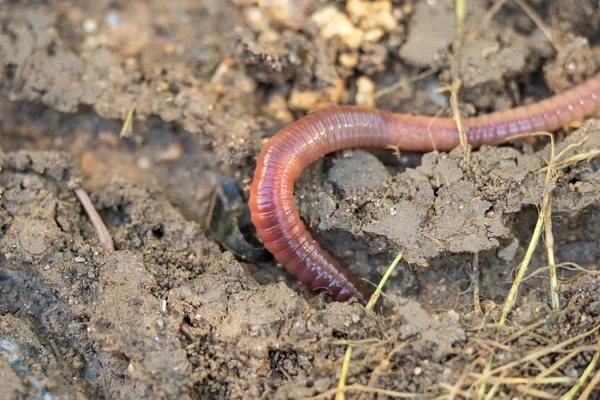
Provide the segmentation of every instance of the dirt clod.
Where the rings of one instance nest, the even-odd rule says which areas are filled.
[[[425,1],[420,1],[416,3],[411,21],[408,27],[408,35],[405,43],[401,48],[399,54],[400,58],[413,65],[420,66],[430,66],[434,63],[436,55],[438,51],[445,50],[451,45],[454,40],[455,34],[455,18],[453,10],[449,3],[435,1],[433,5]],[[434,19],[436,24],[431,24]]]

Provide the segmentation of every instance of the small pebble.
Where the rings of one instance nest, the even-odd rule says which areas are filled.
[[[135,368],[133,364],[131,363],[130,362],[127,368],[127,371],[129,374],[133,374],[135,372]]]
[[[354,68],[358,65],[359,59],[359,55],[356,51],[351,53],[344,53],[339,56],[339,63],[343,66],[347,67],[348,68]]]
[[[97,30],[98,26],[97,21],[91,18],[88,18],[83,21],[83,28],[84,32],[88,33],[95,33]]]
[[[147,157],[141,157],[137,160],[137,164],[141,169],[146,170],[150,168],[151,166],[151,162],[149,158]]]
[[[160,151],[157,155],[157,160],[160,162],[173,162],[178,160],[182,155],[185,149],[184,144],[181,140],[176,140],[168,146]]]
[[[83,370],[83,374],[86,379],[91,380],[97,379],[101,376],[102,370],[102,366],[96,354],[92,354],[92,356],[84,361]],[[134,372],[133,369],[129,372]]]
[[[330,39],[335,37],[339,37],[343,43],[352,49],[358,49],[363,41],[363,32],[352,24],[348,16],[339,10],[334,6],[328,6],[312,14],[312,21],[320,30],[321,36],[326,39]]]
[[[371,80],[365,76],[361,76],[356,83],[357,88],[356,99],[356,104],[361,106],[370,107],[375,107],[375,86],[372,80]]]
[[[514,238],[512,242],[506,247],[502,249],[498,250],[497,255],[498,258],[504,261],[508,262],[512,261],[515,257],[520,244],[518,239]]]
[[[120,17],[120,13],[116,11],[110,11],[107,15],[105,19],[106,24],[112,28],[118,27],[119,26],[121,21]]]
[[[448,311],[447,315],[451,321],[457,322],[460,320],[460,316],[459,315],[456,311],[452,310]]]

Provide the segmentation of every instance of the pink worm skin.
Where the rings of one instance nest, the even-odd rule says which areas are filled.
[[[292,274],[313,290],[322,290],[330,293],[336,301],[346,301],[355,296],[364,305],[371,295],[357,279],[318,244],[306,229],[294,204],[293,191],[294,182],[307,166],[329,153],[351,148],[383,148],[395,146],[404,151],[449,151],[461,144],[455,121],[451,118],[439,118],[388,113],[377,110],[353,106],[330,106],[305,116],[281,130],[268,141],[259,155],[251,188],[249,203],[252,221],[267,250]],[[485,144],[494,145],[518,134],[557,130],[594,113],[600,106],[600,73],[585,82],[567,91],[537,103],[508,110],[463,120],[468,142],[475,148]]]

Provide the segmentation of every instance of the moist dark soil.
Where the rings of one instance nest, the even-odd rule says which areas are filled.
[[[490,20],[485,18],[495,1],[470,1],[464,26],[468,36],[460,52],[453,52],[456,28],[454,2],[441,0],[312,0],[67,1],[4,1],[0,3],[0,397],[9,399],[295,399],[316,396],[336,387],[348,342],[356,343],[346,383],[367,387],[346,393],[346,398],[392,398],[392,394],[367,389],[412,393],[412,398],[464,398],[471,394],[464,374],[484,372],[492,344],[496,365],[504,365],[532,351],[584,335],[579,345],[597,344],[600,313],[600,160],[592,159],[561,169],[552,190],[552,229],[556,261],[581,268],[559,268],[561,310],[552,310],[545,240],[535,250],[515,308],[504,328],[495,327],[516,271],[525,256],[541,207],[551,143],[544,137],[474,150],[466,164],[464,151],[418,154],[354,149],[326,156],[303,172],[294,192],[301,216],[319,242],[357,275],[376,285],[400,250],[404,257],[384,289],[383,308],[370,312],[357,302],[334,303],[324,294],[312,293],[261,251],[248,255],[248,243],[260,249],[243,215],[256,157],[265,141],[278,130],[311,111],[332,103],[361,104],[389,111],[451,117],[447,90],[456,72],[463,82],[458,95],[461,116],[467,117],[532,103],[579,84],[595,73],[600,60],[600,17],[595,0],[529,0],[529,5],[546,26],[540,26],[514,2],[506,2]],[[600,121],[592,117],[555,133],[556,153],[575,143],[570,155],[600,149]],[[571,377],[571,382],[535,387],[557,397],[567,392],[592,361],[593,348],[562,362],[553,376]],[[79,180],[110,231],[116,250],[107,253],[72,187]],[[532,377],[564,356],[556,353],[509,371],[515,377]],[[501,383],[494,398],[507,399],[536,395],[519,384]],[[214,216],[217,188],[233,187],[240,191]],[[482,314],[474,306],[473,264],[477,265]],[[236,240],[214,232],[214,226],[235,226]],[[121,132],[130,109],[134,115],[129,128]]]

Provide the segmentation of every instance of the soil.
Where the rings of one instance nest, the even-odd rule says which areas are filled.
[[[446,394],[466,374],[483,372],[489,342],[529,329],[531,333],[495,351],[496,363],[504,364],[540,346],[559,343],[592,330],[600,316],[600,161],[596,158],[561,170],[552,193],[552,224],[556,261],[576,264],[590,272],[559,268],[561,311],[552,311],[544,243],[537,247],[509,324],[498,331],[493,326],[532,236],[545,186],[543,168],[552,154],[545,138],[474,150],[468,165],[461,149],[446,153],[409,154],[357,149],[330,155],[308,167],[295,185],[299,212],[318,240],[356,274],[376,284],[400,250],[404,258],[385,287],[384,309],[373,312],[356,303],[334,303],[325,295],[312,293],[271,260],[257,262],[236,253],[235,243],[252,239],[248,232],[229,243],[206,228],[214,189],[229,178],[247,199],[255,159],[265,140],[289,123],[312,110],[330,103],[365,104],[389,111],[450,116],[445,89],[456,71],[461,75],[460,110],[464,117],[535,102],[594,75],[600,60],[600,18],[594,1],[578,0],[576,14],[570,0],[528,2],[552,34],[552,42],[515,2],[507,2],[478,35],[467,40],[457,60],[451,51],[455,33],[454,2],[441,0],[315,1],[205,0],[104,2],[0,1],[0,386],[6,399],[62,398],[67,399],[295,399],[319,395],[336,387],[348,341],[356,341],[347,383],[434,397]],[[600,149],[600,120],[591,118],[556,134],[557,152],[586,138],[571,154]],[[107,254],[70,184],[79,179],[111,233],[117,251]],[[559,366],[560,376],[578,377],[589,364],[594,351],[584,352]],[[494,1],[469,2],[465,31],[476,29]],[[485,314],[475,312],[471,279],[475,253],[480,273],[479,289]],[[522,386],[502,384],[494,398],[509,399],[522,395]],[[425,77],[378,95],[378,91],[429,70]],[[121,136],[123,120],[134,105],[132,129]],[[384,394],[348,392],[347,398],[387,398]],[[570,387],[555,385],[542,388],[558,397]],[[215,217],[226,225],[236,213],[229,209]],[[516,372],[522,376],[536,376],[533,364]],[[561,357],[555,353],[540,361],[547,368]],[[578,343],[597,343],[597,332]]]

